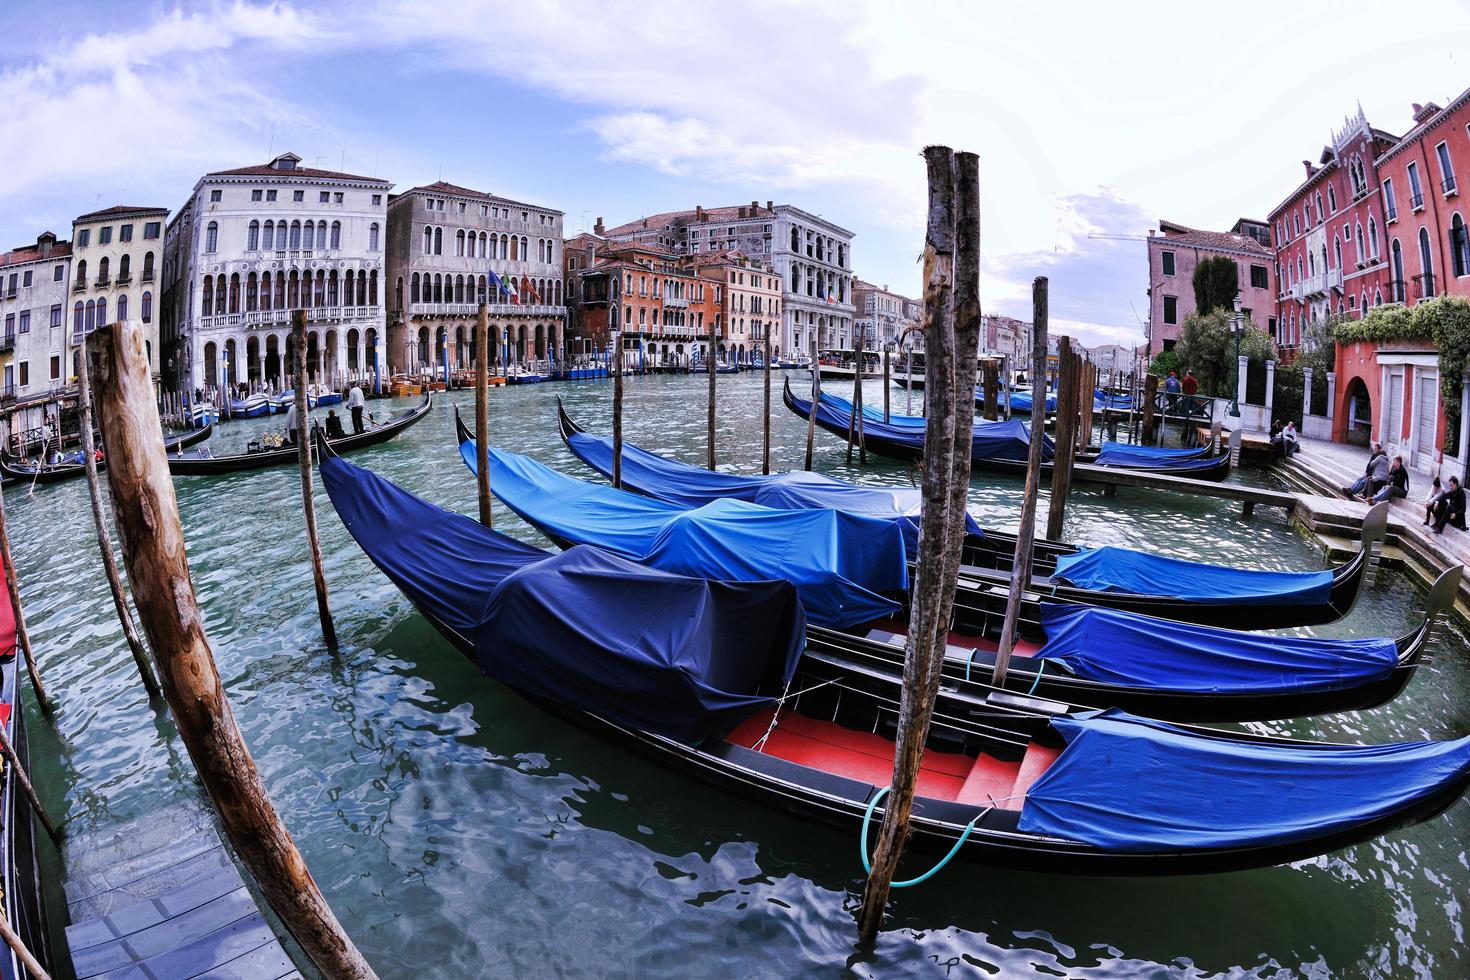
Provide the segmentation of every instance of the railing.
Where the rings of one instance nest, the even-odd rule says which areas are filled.
[[[292,310],[287,308],[199,317],[198,324],[201,329],[214,329],[243,326],[248,328],[290,323]],[[382,317],[382,306],[358,306],[323,306],[306,308],[307,322],[340,322],[370,320]]]
[[[1415,192],[1411,194],[1411,210],[1416,211],[1422,210],[1424,206],[1424,200],[1421,192]]]
[[[1441,183],[1442,189],[1445,196],[1454,195],[1457,191],[1456,177],[1452,174],[1443,179]]]
[[[478,313],[478,303],[409,303],[409,316],[472,316]],[[488,305],[488,310],[491,315],[502,316],[507,315],[565,317],[566,307],[541,304],[519,304],[497,303]]]
[[[1435,288],[1434,275],[1431,273],[1425,273],[1412,277],[1419,290],[1418,298],[1432,298],[1435,294]]]
[[[0,400],[14,400],[17,395],[15,384],[7,384],[0,387]]]
[[[1390,223],[1398,221],[1398,214],[1396,206],[1392,205],[1386,206],[1386,221]]]
[[[80,279],[73,285],[73,292],[84,292],[88,286],[84,279]]]
[[[96,277],[94,285],[99,288],[109,285],[110,277],[105,275],[101,275]]]
[[[689,304],[688,299],[683,297],[668,297],[663,300],[664,307],[679,308],[687,308]]]
[[[15,345],[15,335],[12,333],[7,333],[2,337],[0,337],[0,352],[8,351],[13,349]]]
[[[120,287],[127,285],[132,281],[131,274],[127,276],[119,276],[116,280],[116,284]]]
[[[1407,293],[1407,285],[1405,281],[1400,279],[1389,280],[1389,293],[1391,302],[1404,303]]]

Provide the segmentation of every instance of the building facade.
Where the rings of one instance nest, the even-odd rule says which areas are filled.
[[[754,200],[748,205],[661,213],[607,229],[599,217],[594,233],[610,241],[657,246],[681,256],[735,249],[773,269],[783,284],[781,335],[773,346],[778,353],[810,355],[820,349],[851,347],[855,313],[852,294],[853,281],[852,232],[794,206],[767,201],[763,208]]]
[[[0,391],[0,411],[6,412],[6,445],[20,451],[38,444],[43,437],[55,438],[59,396],[65,391],[69,340],[65,316],[71,300],[71,242],[59,240],[50,231],[40,234],[33,245],[21,246],[0,254],[0,364],[4,384]]]
[[[563,285],[563,213],[545,206],[526,204],[440,181],[393,196],[389,201],[387,255],[391,362],[399,370],[415,373],[439,371],[446,359],[451,370],[470,368],[471,346],[480,302],[489,305],[489,338],[495,364],[564,359],[567,316]]]
[[[865,349],[897,349],[901,340],[912,327],[916,333],[923,304],[890,290],[886,284],[881,287],[860,279],[853,279],[853,300],[855,309],[856,325],[863,338]],[[910,343],[914,338],[907,338],[904,343]]]
[[[1151,358],[1174,347],[1185,318],[1197,311],[1193,286],[1194,269],[1204,260],[1224,256],[1237,266],[1240,309],[1247,318],[1276,336],[1276,294],[1269,231],[1265,223],[1240,218],[1229,232],[1205,231],[1162,220],[1157,233],[1150,231],[1147,243],[1149,279],[1149,353]]]
[[[164,261],[164,307],[160,342],[163,383],[189,389],[233,385],[289,387],[291,310],[304,307],[308,323],[308,377],[314,383],[337,384],[351,378],[387,381],[384,305],[388,180],[301,167],[299,156],[287,152],[262,165],[213,172],[202,176],[167,228]]]
[[[715,283],[713,294],[706,297],[716,305],[705,315],[714,314],[722,340],[717,353],[722,360],[731,360],[740,364],[751,364],[763,354],[768,336],[774,353],[777,333],[780,324],[783,289],[779,277],[765,264],[736,251],[695,255],[686,260],[702,277]]]
[[[158,299],[161,295],[163,231],[168,215],[167,208],[116,206],[80,216],[73,221],[72,258],[71,346],[79,346],[86,332],[110,323],[133,320],[142,324],[151,373],[156,381],[160,376]],[[69,364],[66,370],[68,384],[75,377],[75,369]]]
[[[981,354],[1006,358],[1012,370],[1024,371],[1029,369],[1031,357],[1033,332],[1031,323],[1001,315],[987,314],[982,317],[981,340]]]

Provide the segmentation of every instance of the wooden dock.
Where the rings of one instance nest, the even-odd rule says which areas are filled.
[[[72,925],[65,932],[77,977],[119,980],[208,977],[223,980],[275,980],[301,977],[216,830],[214,816],[201,804],[180,804],[115,830],[69,838],[65,855],[68,874],[65,890]]]
[[[1085,483],[1104,486],[1110,497],[1121,486],[1167,491],[1189,495],[1241,502],[1244,516],[1250,516],[1257,505],[1283,509],[1290,518],[1298,504],[1298,497],[1294,494],[1237,484],[1201,480],[1155,473],[1077,463],[1073,469],[1073,484]]]

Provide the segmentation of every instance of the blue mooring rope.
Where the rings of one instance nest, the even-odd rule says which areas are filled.
[[[967,840],[973,831],[977,821],[985,816],[993,807],[988,807],[968,823],[962,834],[947,854],[933,867],[922,875],[908,880],[891,882],[890,888],[904,888],[920,884],[932,877],[948,864]],[[868,805],[864,816],[860,841],[860,852],[863,866],[866,873],[871,873],[872,868],[868,848],[867,834],[872,815],[881,799],[889,792],[891,787],[883,787],[873,798]]]

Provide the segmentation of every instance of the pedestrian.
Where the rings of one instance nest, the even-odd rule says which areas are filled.
[[[1448,488],[1434,504],[1434,533],[1441,534],[1445,525],[1449,524],[1461,530],[1466,530],[1465,515],[1466,497],[1457,477],[1449,476]]]
[[[365,399],[359,383],[355,381],[349,393],[347,403],[351,413],[354,434],[360,434],[364,432],[363,417]]]
[[[1351,486],[1341,488],[1344,492],[1354,497],[1360,496],[1367,489],[1372,471],[1378,459],[1384,452],[1381,443],[1375,442],[1372,446],[1369,460],[1365,467],[1364,472]]]
[[[1404,465],[1403,458],[1400,454],[1394,458],[1390,467],[1387,484],[1373,496],[1372,502],[1377,503],[1393,499],[1407,499],[1409,486],[1407,471]]]
[[[1190,415],[1194,414],[1196,402],[1195,397],[1198,390],[1198,381],[1191,370],[1187,370],[1180,384],[1180,388],[1185,397],[1185,412]]]
[[[1439,477],[1435,476],[1428,494],[1424,500],[1425,514],[1423,525],[1428,527],[1432,518],[1434,505],[1442,495],[1443,491],[1441,481]]]

